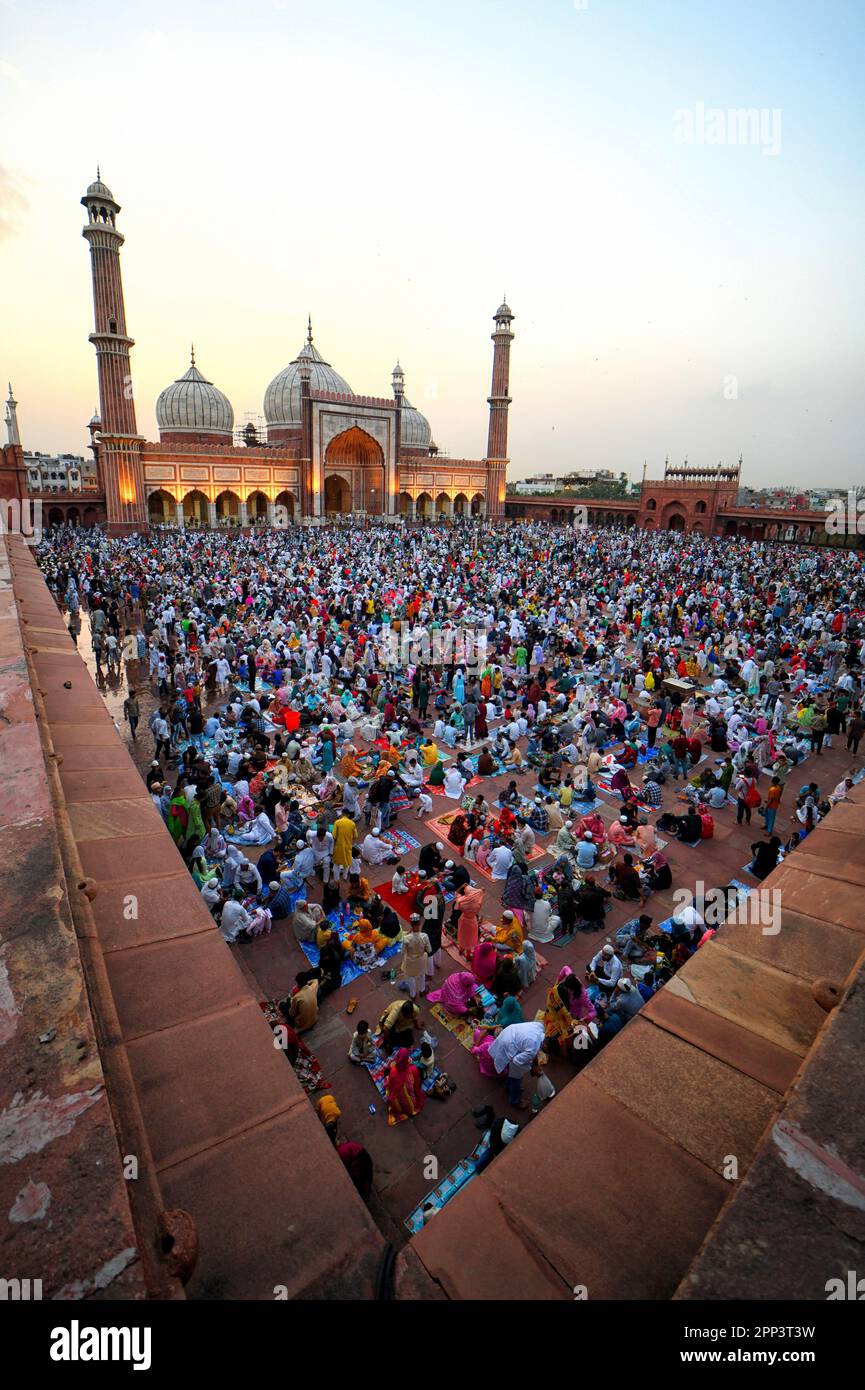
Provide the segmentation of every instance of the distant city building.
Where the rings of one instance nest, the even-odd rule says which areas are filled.
[[[541,474],[516,482],[514,490],[520,495],[545,494],[553,494],[561,488],[563,480],[551,474]]]
[[[27,475],[27,487],[30,492],[79,492],[84,490],[90,478],[94,489],[97,485],[96,473],[83,457],[70,454],[51,455],[39,452],[25,451],[23,456]]]
[[[587,486],[597,483],[613,483],[617,481],[617,475],[607,469],[583,469],[574,471],[563,476],[560,482],[566,488]]]
[[[536,475],[517,482],[513,490],[520,495],[551,495],[569,488],[589,486],[599,484],[615,483],[618,477],[608,469],[581,469],[562,475],[547,473]]]

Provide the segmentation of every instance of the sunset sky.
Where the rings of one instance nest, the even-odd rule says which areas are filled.
[[[863,30],[863,0],[587,0],[435,0],[333,0],[317,5],[290,0],[122,0],[0,0],[0,250],[3,298],[0,380],[14,384],[24,448],[83,452],[97,395],[89,263],[80,199],[97,168],[122,206],[123,269],[139,430],[154,439],[156,395],[187,368],[192,340],[200,369],[232,400],[236,421],[261,409],[266,384],[299,351],[310,311],[317,347],[359,394],[390,395],[390,371],[399,356],[409,399],[429,416],[436,442],[455,456],[484,456],[494,311],[505,292],[515,315],[511,386],[510,477],[589,466],[660,475],[664,458],[709,464],[744,457],[746,482],[845,485],[863,481]],[[715,109],[757,108],[752,142]]]

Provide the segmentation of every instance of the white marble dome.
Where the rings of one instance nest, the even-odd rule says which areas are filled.
[[[269,383],[264,396],[264,414],[268,427],[301,428],[301,391],[300,368],[302,363],[310,363],[310,390],[316,392],[323,391],[349,395],[354,394],[348,383],[325,361],[309,338],[296,358]]]
[[[400,439],[401,447],[422,449],[427,450],[431,443],[431,425],[424,415],[404,398],[401,413],[401,420]]]
[[[85,197],[92,198],[103,199],[110,202],[114,202],[113,194],[101,178],[98,178],[88,186]]]
[[[194,360],[186,373],[162,391],[156,403],[156,416],[160,433],[175,433],[179,432],[223,434],[231,441],[234,422],[233,408],[224,394],[202,375],[195,365]]]

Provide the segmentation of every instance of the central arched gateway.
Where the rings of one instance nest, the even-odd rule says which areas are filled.
[[[325,452],[325,510],[329,512],[348,512],[362,510],[378,516],[386,510],[385,463],[382,448],[372,436],[355,424],[331,440]],[[331,505],[329,498],[339,501],[339,505]],[[349,490],[347,502],[343,489]]]
[[[324,496],[325,512],[329,514],[346,514],[352,511],[351,489],[347,480],[339,474],[332,473],[327,475],[325,481],[325,492]]]

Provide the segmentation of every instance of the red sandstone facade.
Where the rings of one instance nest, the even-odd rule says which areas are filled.
[[[95,320],[90,340],[96,348],[100,409],[90,428],[102,491],[83,517],[80,501],[52,494],[47,521],[106,521],[109,533],[121,535],[162,523],[194,526],[319,523],[335,516],[358,513],[384,520],[428,520],[480,514],[503,515],[505,488],[511,311],[504,304],[497,313],[489,429],[490,457],[478,460],[448,458],[433,444],[428,422],[406,399],[402,368],[393,370],[393,399],[354,394],[313,346],[311,323],[306,344],[293,362],[271,382],[265,398],[266,438],[248,430],[242,445],[234,443],[232,405],[195,366],[163,392],[157,404],[160,441],[147,441],[137,430],[121,272],[119,250],[125,240],[115,224],[121,207],[98,175],[82,200],[88,219],[83,234],[90,246]],[[26,492],[19,451],[1,459],[0,485],[12,498]]]
[[[580,520],[591,526],[637,527],[725,537],[739,536],[745,539],[825,544],[831,541],[834,546],[857,546],[863,538],[855,535],[831,537],[826,533],[826,512],[736,505],[741,468],[700,469],[686,465],[679,467],[666,465],[663,480],[643,480],[640,493],[632,498],[603,500],[565,494],[538,496],[508,496],[504,511],[508,519],[544,520],[568,525]]]

